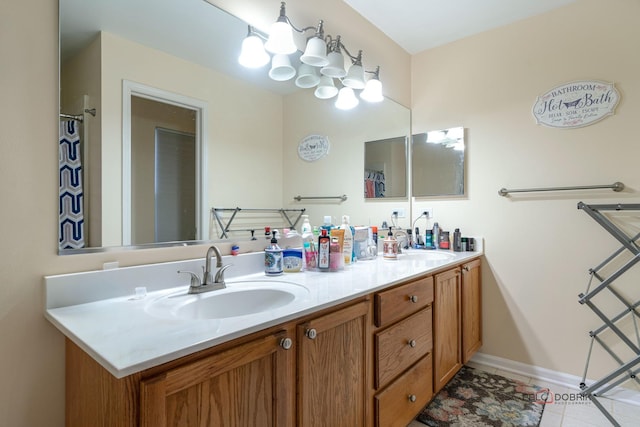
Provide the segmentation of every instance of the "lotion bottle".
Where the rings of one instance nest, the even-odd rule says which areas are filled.
[[[343,215],[342,219],[342,223],[340,229],[344,229],[343,246],[344,265],[348,265],[352,263],[353,245],[353,236],[349,222],[349,218],[347,215]]]

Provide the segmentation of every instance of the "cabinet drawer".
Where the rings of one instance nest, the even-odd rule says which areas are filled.
[[[375,396],[376,427],[406,427],[426,405],[431,399],[433,394],[432,387],[432,356],[429,354],[418,362],[408,371],[394,382],[387,388]]]
[[[376,369],[375,376],[375,385],[378,389],[383,386],[432,350],[433,343],[432,338],[432,310],[430,306],[392,326],[375,334]]]
[[[433,288],[433,277],[426,277],[386,291],[380,292],[375,295],[375,323],[377,327],[390,324],[425,307],[433,302],[434,297]]]

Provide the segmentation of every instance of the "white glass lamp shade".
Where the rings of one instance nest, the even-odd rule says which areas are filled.
[[[293,39],[293,34],[291,26],[287,22],[277,21],[271,27],[268,39],[264,46],[267,51],[276,54],[282,54],[286,55],[294,53],[297,49]]]
[[[310,88],[319,84],[320,78],[317,68],[316,68],[304,63],[299,66],[298,71],[298,76],[295,81],[296,86],[303,88]]]
[[[295,76],[296,72],[295,68],[291,65],[290,60],[288,55],[280,54],[276,54],[272,59],[272,64],[271,68],[269,72],[269,77],[274,80],[279,81],[284,81],[289,80]]]
[[[239,63],[245,67],[250,68],[258,68],[267,64],[271,58],[266,52],[262,41],[257,35],[249,35],[243,40],[239,59]]]
[[[339,52],[333,52],[328,53],[328,58],[329,64],[325,66],[321,69],[321,74],[333,78],[341,78],[346,76],[346,71],[344,68],[344,59],[343,55]]]
[[[359,94],[361,98],[368,102],[380,102],[384,100],[382,92],[382,85],[379,79],[373,78],[368,80],[363,91]]]
[[[344,87],[338,92],[338,97],[335,103],[336,108],[344,110],[349,110],[356,107],[359,103],[359,102],[352,88],[348,87]]]
[[[314,93],[315,96],[320,99],[328,99],[333,97],[338,94],[338,89],[336,88],[332,78],[326,76],[322,76]]]
[[[326,46],[324,40],[318,37],[313,37],[308,40],[305,51],[300,58],[302,62],[311,66],[318,67],[323,67],[329,64],[326,52]]]
[[[355,64],[350,67],[348,72],[346,76],[342,81],[343,85],[344,85],[353,89],[363,89],[365,86],[364,75],[364,71],[362,65],[357,65]]]

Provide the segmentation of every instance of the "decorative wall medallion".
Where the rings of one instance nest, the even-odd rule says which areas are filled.
[[[613,115],[619,100],[620,96],[613,83],[598,81],[575,81],[554,88],[537,98],[532,110],[538,124],[556,128],[577,128],[590,125],[603,119],[609,115]]]
[[[328,154],[330,146],[328,137],[320,135],[310,135],[301,140],[298,146],[298,154],[301,159],[310,162],[316,161],[324,157]]]

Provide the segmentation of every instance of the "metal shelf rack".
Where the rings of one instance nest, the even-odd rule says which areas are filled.
[[[305,208],[295,209],[273,208],[275,209],[263,208],[242,208],[238,207],[232,208],[219,208],[213,207],[210,212],[217,222],[220,228],[220,234],[219,238],[229,238],[229,232],[251,232],[252,236],[258,226],[243,228],[238,228],[232,229],[231,225],[236,218],[238,214],[244,213],[261,214],[265,215],[261,219],[262,227],[267,219],[266,216],[270,214],[280,214],[282,223],[285,227],[294,228],[306,210]],[[230,212],[231,214],[226,221],[223,217],[223,212]],[[297,214],[293,221],[289,214]],[[274,225],[272,223],[267,225]]]
[[[589,270],[590,279],[585,293],[579,294],[579,303],[587,306],[603,321],[602,326],[589,332],[591,340],[581,384],[581,395],[589,398],[593,403],[614,426],[621,426],[599,400],[612,389],[628,381],[640,382],[637,376],[640,371],[640,334],[638,326],[640,299],[633,301],[629,289],[623,289],[615,282],[640,260],[640,247],[637,242],[640,234],[630,235],[608,218],[603,212],[612,211],[640,211],[640,204],[612,204],[590,205],[579,202],[578,206],[618,241],[622,246],[600,264]],[[603,377],[587,386],[586,379],[595,342],[602,347],[607,354],[613,358],[619,367]],[[622,309],[613,315],[606,314],[601,302],[595,299],[605,291],[610,292],[616,302]],[[603,273],[604,268],[611,265],[613,261],[621,261],[621,266],[606,278]],[[612,333],[616,345],[609,344],[602,338],[604,333]],[[594,279],[599,283],[592,290],[591,286]],[[629,334],[629,324],[633,328],[633,332]],[[606,311],[611,311],[609,303]]]

